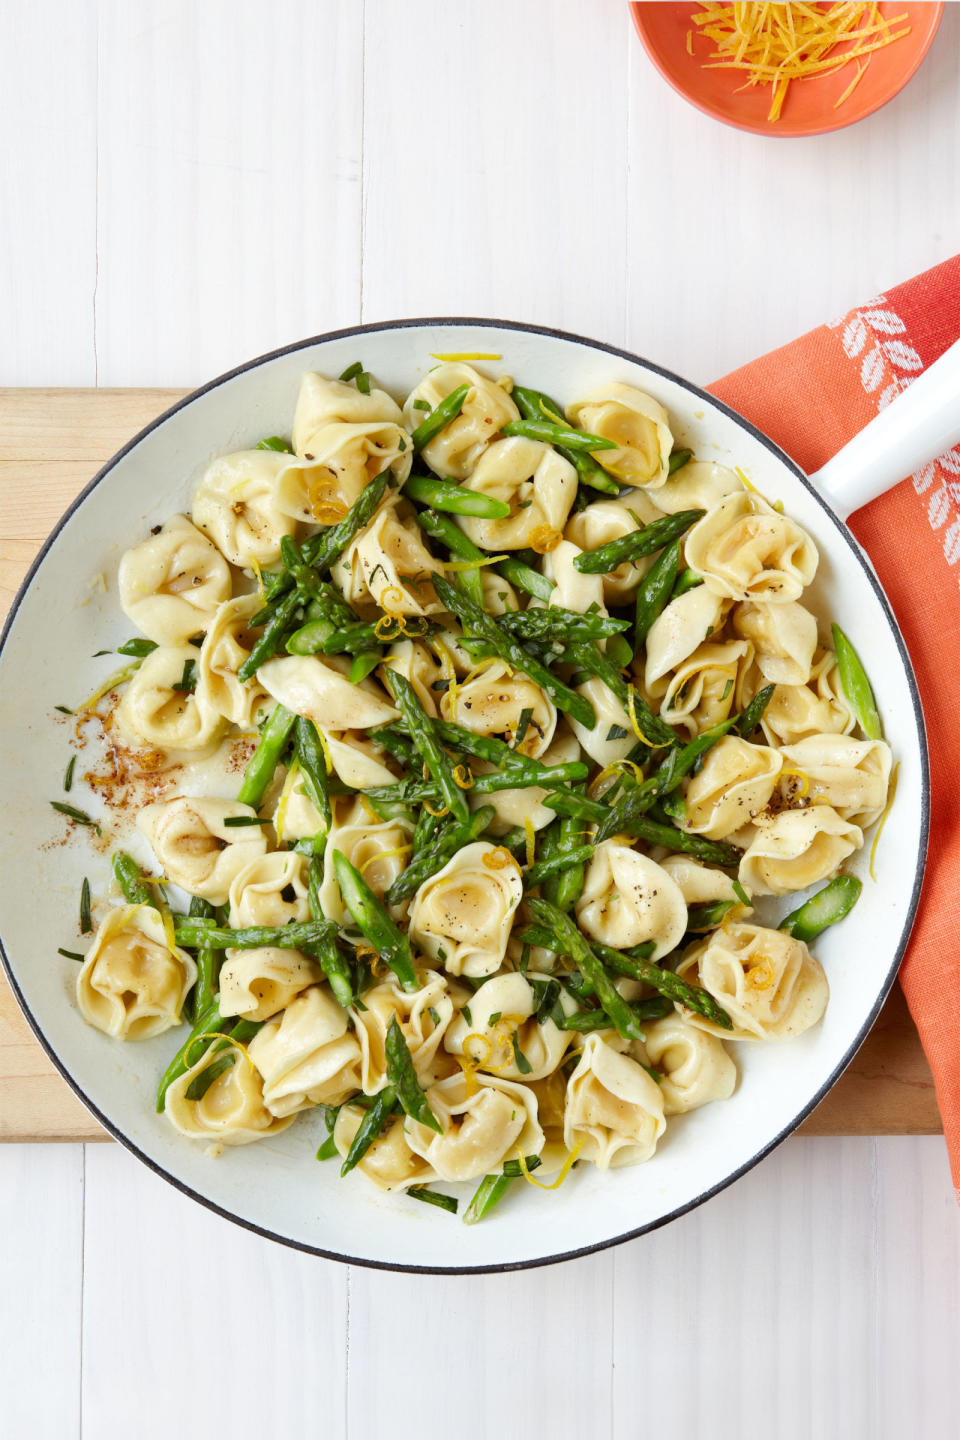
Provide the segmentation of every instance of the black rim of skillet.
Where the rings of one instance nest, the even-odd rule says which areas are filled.
[[[320,1257],[374,1269],[420,1274],[457,1275],[506,1272],[533,1268],[584,1257],[647,1234],[685,1215],[742,1177],[799,1127],[838,1080],[869,1033],[892,987],[914,924],[922,886],[929,833],[930,783],[924,716],[913,668],[895,616],[874,571],[852,535],[792,459],[754,425],[712,395],[669,370],[625,349],[558,329],[511,321],[466,317],[426,317],[363,324],[331,331],[275,349],[228,371],[183,398],[146,426],[106,463],[66,510],[44,543],[16,595],[0,635],[0,658],[24,597],[54,541],[97,485],[152,432],[199,397],[236,377],[280,357],[332,341],[384,331],[444,327],[499,329],[550,337],[620,357],[680,386],[689,394],[726,415],[783,463],[813,498],[867,578],[894,637],[908,683],[920,745],[921,779],[920,839],[907,914],[887,973],[869,1015],[831,1075],[791,1122],[753,1154],[750,1159],[690,1201],[651,1222],[585,1246],[528,1260],[464,1266],[441,1266],[406,1264],[346,1255],[282,1235],[227,1210],[176,1177],[132,1142],[92,1101],[52,1047],[22,994],[0,935],[0,960],[16,999],[42,1048],[83,1104],[118,1142],[164,1180],[208,1209],[254,1233],[294,1249]]]

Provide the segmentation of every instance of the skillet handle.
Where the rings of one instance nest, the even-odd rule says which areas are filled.
[[[808,477],[842,520],[927,463],[960,442],[960,340],[931,365],[818,471]]]

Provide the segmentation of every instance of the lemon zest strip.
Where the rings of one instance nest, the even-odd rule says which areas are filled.
[[[522,1149],[517,1150],[518,1163],[522,1174],[528,1183],[543,1190],[554,1190],[559,1188],[567,1177],[585,1143],[581,1139],[568,1153],[563,1165],[556,1180],[550,1183],[539,1181],[534,1178],[528,1169]]]

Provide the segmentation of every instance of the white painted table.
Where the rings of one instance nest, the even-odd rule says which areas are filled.
[[[622,0],[435,0],[204,0],[43,0],[1,7],[0,385],[191,384],[280,343],[340,325],[414,314],[486,314],[556,325],[624,344],[704,382],[946,256],[958,246],[960,6],[950,5],[933,53],[911,86],[886,110],[854,129],[812,141],[766,141],[717,126],[680,102],[650,69],[633,37]],[[702,1211],[619,1250],[543,1272],[473,1279],[414,1279],[340,1267],[272,1247],[191,1205],[114,1146],[0,1149],[0,1432],[11,1437],[232,1435],[414,1436],[442,1426],[463,1440],[497,1433],[682,1437],[954,1437],[960,1429],[960,1223],[940,1139],[795,1140]]]

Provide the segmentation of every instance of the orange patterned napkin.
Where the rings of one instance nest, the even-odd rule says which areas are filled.
[[[896,615],[915,668],[927,723],[932,785],[931,824],[928,863],[917,920],[900,972],[900,981],[933,1072],[955,1183],[960,1199],[960,785],[960,556],[960,450],[958,446],[850,517],[850,527],[870,557]],[[959,255],[725,377],[709,389],[767,433],[808,473],[816,470],[960,336],[960,259]]]

